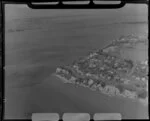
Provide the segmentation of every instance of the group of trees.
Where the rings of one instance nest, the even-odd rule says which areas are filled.
[[[76,77],[75,83],[78,84],[83,84],[83,85],[91,87],[93,85],[98,86],[99,84],[103,88],[107,85],[115,82],[116,83],[111,85],[113,85],[122,93],[126,90],[133,92],[136,92],[136,88],[143,87],[140,89],[144,89],[145,87],[146,86],[142,83],[137,83],[133,86],[133,85],[127,87],[123,85],[123,81],[121,77],[120,78],[120,73],[123,72],[123,74],[126,74],[126,72],[130,72],[135,65],[135,63],[131,60],[117,58],[116,56],[108,55],[110,54],[100,51],[98,51],[96,55],[91,57],[92,58],[82,58],[77,61],[75,61],[71,66],[65,67],[61,67],[69,73],[67,74],[63,74],[66,78],[67,79],[69,80],[71,77],[72,76]],[[145,74],[145,70],[143,69],[141,65],[138,64],[133,73],[134,74],[139,75],[137,76]],[[147,94],[148,93],[144,90],[137,92],[137,96],[140,98],[145,98]],[[85,75],[88,73],[99,77],[99,79],[95,79]],[[76,65],[83,74],[81,77],[81,75],[78,71],[73,68],[74,65]],[[101,78],[100,75],[101,74],[103,75],[105,79]],[[92,84],[91,82],[89,86],[89,81],[92,80]],[[97,65],[95,66],[89,66],[91,65]],[[118,71],[117,69],[122,69]],[[103,68],[103,70],[100,69]],[[108,61],[105,60],[107,59]],[[134,87],[133,89],[132,86]]]

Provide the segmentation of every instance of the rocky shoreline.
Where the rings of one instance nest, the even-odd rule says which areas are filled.
[[[111,96],[119,96],[132,99],[139,99],[141,102],[148,103],[148,90],[147,86],[148,82],[148,61],[146,60],[139,62],[140,61],[134,62],[133,60],[129,59],[123,59],[120,55],[115,53],[120,52],[120,50],[119,49],[125,45],[125,47],[131,46],[130,43],[132,43],[132,48],[136,48],[136,44],[134,43],[140,43],[144,42],[142,41],[136,37],[131,36],[127,36],[129,37],[122,38],[114,43],[107,46],[102,49],[96,51],[91,53],[87,56],[74,63],[71,65],[62,67],[58,67],[56,70],[55,76],[59,78],[65,83],[70,83],[81,86],[86,87],[92,90],[92,91],[96,91],[97,90],[104,94]]]
[[[129,94],[125,93],[124,94],[120,94],[119,90],[117,88],[109,86],[107,86],[104,88],[103,88],[100,86],[96,86],[90,87],[83,84],[79,84],[79,86],[82,86],[88,88],[93,91],[97,91],[96,90],[100,92],[101,93],[105,94],[109,96],[118,96],[127,97],[128,95],[128,98],[132,99],[136,99],[136,95],[135,97],[133,96],[129,96]],[[70,80],[67,80],[67,79],[57,74],[52,74],[55,76],[59,78],[59,80],[60,78],[63,83],[69,83],[74,84],[76,83]]]

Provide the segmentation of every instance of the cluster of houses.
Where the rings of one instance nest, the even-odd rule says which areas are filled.
[[[67,69],[59,68],[57,68],[56,73],[59,76],[61,76],[61,80],[62,79],[64,83],[70,83],[78,85],[85,87],[87,87],[94,91],[96,90],[100,91],[100,92],[108,95],[111,96],[117,95],[125,97],[132,98],[132,99],[137,98],[137,96],[135,92],[132,92],[128,90],[124,90],[124,91],[122,94],[121,92],[118,88],[113,85],[107,85],[107,83],[103,80],[97,80],[93,78],[89,78],[91,77],[87,78],[88,77],[83,78],[80,77],[80,78],[73,76],[72,77],[70,73],[70,76],[66,76],[69,74],[69,70],[68,72]],[[87,75],[90,76],[90,75],[91,74]]]
[[[76,62],[69,66],[62,67],[58,67],[56,70],[56,75],[59,75],[63,79],[65,83],[72,83],[76,85],[80,85],[81,86],[90,88],[92,90],[98,90],[105,94],[112,96],[113,95],[119,95],[124,97],[133,98],[133,99],[138,97],[136,91],[126,89],[123,85],[122,87],[123,84],[127,85],[131,83],[130,82],[131,80],[124,78],[123,79],[123,74],[128,74],[132,72],[135,64],[131,61],[118,58],[102,51],[96,51],[98,52],[91,53],[86,57],[83,59]],[[144,65],[148,64],[145,62],[144,61],[142,68],[140,65],[139,67],[144,69]],[[144,77],[142,77],[143,82],[144,81]]]
[[[137,43],[140,42],[147,42],[148,41],[147,36],[147,35],[142,36],[144,35],[140,36],[139,35],[137,36],[133,34],[127,36],[123,36],[116,40],[112,41],[114,46],[115,45],[116,45],[124,43],[125,45],[129,45],[130,46],[131,45],[132,46]]]
[[[144,76],[148,75],[148,64],[147,60],[142,62],[137,62],[136,66],[133,73],[134,76],[141,78],[146,77]]]
[[[81,86],[90,88],[92,90],[98,90],[103,93],[111,96],[116,95],[117,95],[134,99],[139,97],[144,99],[147,98],[148,86],[148,60],[141,62],[135,62],[131,60],[122,58],[110,52],[111,51],[115,50],[115,49],[119,43],[129,44],[138,42],[140,40],[139,38],[134,36],[135,35],[130,35],[132,36],[123,37],[118,40],[119,41],[115,41],[111,44],[115,44],[116,46],[109,46],[103,49],[99,50],[97,50],[94,52],[89,53],[87,56],[75,62],[71,65],[62,67],[58,67],[56,70],[56,75],[60,77],[66,83],[72,83],[76,85],[80,85]]]

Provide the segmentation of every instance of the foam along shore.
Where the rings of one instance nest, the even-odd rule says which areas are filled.
[[[77,83],[74,82],[76,81],[71,79],[69,80],[68,80],[60,75],[55,73],[53,75],[59,78],[63,83],[67,83],[77,84]],[[87,86],[81,83],[82,84],[78,84],[78,85],[85,87],[90,87],[88,86]]]
[[[71,83],[75,84],[75,81],[68,80],[65,78],[55,73],[53,75],[59,78],[59,80],[60,78],[62,82],[65,83]]]

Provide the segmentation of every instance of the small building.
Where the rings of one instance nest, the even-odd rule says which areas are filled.
[[[95,82],[91,79],[89,79],[88,84],[89,86],[93,84]]]
[[[61,68],[57,68],[56,71],[56,73],[61,72],[62,69]]]
[[[124,90],[123,95],[126,97],[130,98],[135,99],[137,96],[135,92],[132,92],[128,90]]]
[[[105,91],[106,92],[111,95],[115,95],[115,93],[116,91],[114,86],[107,85],[107,87],[106,85],[104,89]]]

